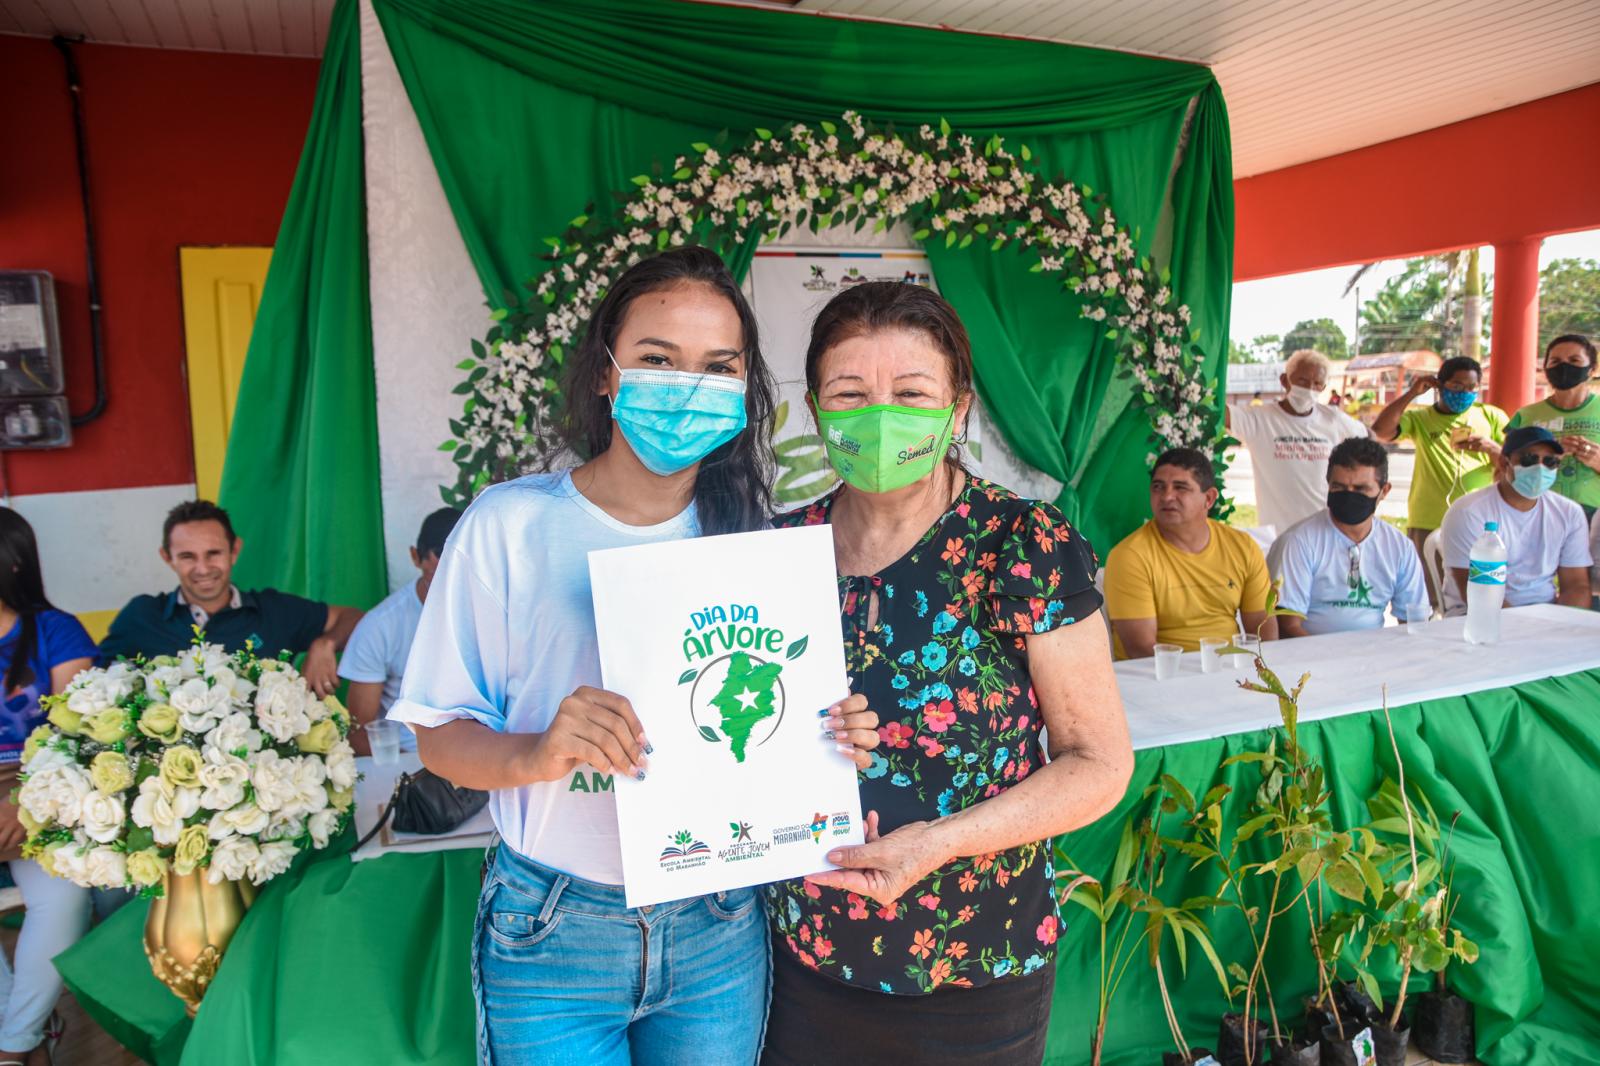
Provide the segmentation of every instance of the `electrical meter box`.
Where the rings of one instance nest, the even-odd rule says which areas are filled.
[[[0,271],[0,449],[63,448],[71,443],[71,422],[67,403],[53,279],[47,271]]]

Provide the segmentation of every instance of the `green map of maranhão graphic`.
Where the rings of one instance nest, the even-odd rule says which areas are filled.
[[[743,763],[750,736],[758,723],[776,714],[776,686],[783,667],[776,663],[757,664],[743,651],[732,653],[727,675],[720,689],[710,702],[721,712],[722,730],[729,740],[735,760]]]
[[[682,649],[689,666],[679,677],[679,684],[689,686],[689,717],[703,740],[727,745],[735,762],[744,763],[751,749],[771,738],[781,721],[786,702],[782,675],[785,663],[800,658],[809,641],[803,636],[791,641],[782,630],[761,624],[759,608],[754,605],[727,605],[691,612],[691,626],[685,629]]]

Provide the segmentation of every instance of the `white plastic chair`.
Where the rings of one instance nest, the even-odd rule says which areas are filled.
[[[1436,529],[1429,532],[1424,542],[1422,550],[1422,561],[1428,576],[1439,595],[1439,608],[1442,614],[1448,615],[1464,608],[1456,591],[1454,581],[1450,579],[1443,555],[1441,530]]]

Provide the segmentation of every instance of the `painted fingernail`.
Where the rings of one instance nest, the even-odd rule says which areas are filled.
[[[643,751],[646,756],[653,754],[653,746],[646,742],[644,742]]]
[[[853,745],[843,744],[838,744],[835,749],[842,754],[848,755],[854,757],[857,750]]]
[[[634,774],[635,779],[642,782],[646,779],[646,773],[642,770],[637,770]]]
[[[837,740],[838,736],[836,732],[832,730],[824,728],[822,731],[822,736],[826,739]]]
[[[826,718],[831,715],[833,708],[825,708],[817,712],[819,718]]]
[[[827,719],[819,722],[819,729],[826,735],[830,735],[837,724],[833,719]]]

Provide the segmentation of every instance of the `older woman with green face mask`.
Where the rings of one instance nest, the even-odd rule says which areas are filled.
[[[829,854],[838,870],[768,887],[768,908],[774,940],[774,993],[763,1062],[786,1064],[838,1059],[930,1063],[1039,1062],[1053,989],[1053,951],[1061,923],[1052,889],[1051,838],[1101,817],[1122,797],[1133,765],[1128,734],[1112,670],[1091,549],[1054,508],[970,476],[950,447],[963,436],[974,393],[970,342],[952,307],[928,289],[897,283],[864,283],[838,294],[815,321],[805,363],[810,404],[841,487],[817,503],[776,520],[777,525],[833,524],[843,632],[852,687],[879,711],[881,744],[860,777],[868,842]]]

